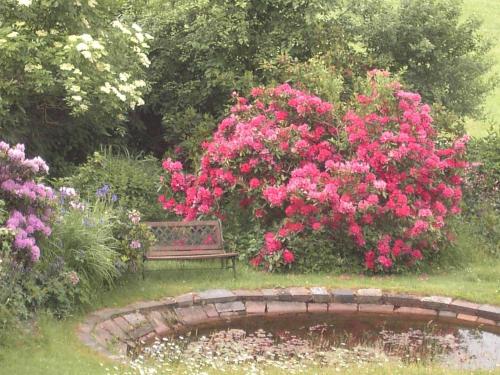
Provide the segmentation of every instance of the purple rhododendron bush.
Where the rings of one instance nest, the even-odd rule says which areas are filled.
[[[40,256],[40,249],[36,242],[42,237],[50,235],[51,229],[49,224],[52,214],[52,207],[54,203],[54,194],[51,188],[41,183],[37,182],[37,178],[48,173],[48,166],[39,156],[32,159],[26,158],[24,145],[20,144],[12,146],[4,142],[0,142],[0,197],[6,204],[6,209],[9,214],[5,227],[12,231],[14,238],[11,244],[14,258],[19,262],[28,265],[39,260]]]
[[[331,239],[330,252],[341,251],[335,246],[346,246],[367,269],[373,272],[387,272],[408,268],[431,257],[447,237],[446,224],[449,217],[460,212],[462,173],[468,164],[464,161],[467,138],[457,139],[450,148],[438,148],[430,107],[422,102],[418,94],[401,90],[401,85],[390,78],[386,72],[376,70],[369,73],[365,92],[357,96],[355,102],[347,108],[326,102],[315,96],[284,84],[273,88],[253,88],[250,100],[238,96],[230,115],[221,122],[212,139],[205,141],[199,169],[195,174],[185,173],[180,162],[169,159],[163,162],[165,192],[158,198],[165,209],[190,220],[202,217],[216,216],[223,219],[228,214],[226,203],[233,197],[239,197],[241,205],[249,208],[253,220],[265,226],[264,245],[251,261],[252,265],[272,269],[293,265],[296,260],[296,250],[292,245],[314,240],[315,236],[326,235]]]

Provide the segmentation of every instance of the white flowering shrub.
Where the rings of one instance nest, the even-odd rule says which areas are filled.
[[[55,146],[49,147],[51,151],[45,152],[39,148],[48,146],[55,137],[73,138],[62,131],[56,132],[57,126],[71,126],[75,123],[95,128],[90,136],[79,128],[74,131],[82,144],[88,143],[83,137],[97,137],[114,132],[118,134],[125,133],[124,122],[128,111],[144,104],[143,96],[147,88],[144,70],[150,63],[147,54],[151,37],[137,23],[126,24],[117,19],[120,13],[119,2],[108,0],[63,0],[56,2],[20,0],[8,0],[0,2],[0,130],[10,142],[25,141],[34,151],[50,158],[49,152],[54,152]],[[31,128],[37,133],[31,141]],[[63,158],[73,158],[59,151]],[[60,141],[57,147],[65,147]]]

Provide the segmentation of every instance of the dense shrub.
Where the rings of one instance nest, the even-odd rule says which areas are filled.
[[[75,188],[84,200],[91,202],[99,198],[110,201],[114,206],[124,211],[135,209],[140,211],[145,220],[160,218],[164,215],[156,203],[156,192],[159,187],[159,181],[155,178],[161,173],[161,167],[159,161],[152,157],[131,156],[127,153],[114,152],[110,149],[104,149],[103,151],[94,153],[86,163],[77,168],[71,176],[56,181],[57,186],[71,186]]]
[[[121,3],[111,0],[89,1],[23,1],[0,1],[0,130],[2,137],[11,142],[25,142],[31,152],[42,155],[59,174],[69,163],[80,162],[102,142],[119,142],[126,130],[126,112],[144,103],[142,96],[147,87],[143,69],[150,64],[146,55],[150,36],[136,24],[125,24],[118,20]]]
[[[358,96],[358,103],[345,113],[315,96],[296,90],[285,84],[269,90],[258,88],[252,90],[254,101],[239,97],[229,116],[221,122],[211,141],[205,142],[199,170],[195,175],[183,173],[181,163],[168,159],[164,161],[166,193],[159,198],[164,208],[189,220],[206,215],[224,216],[224,200],[230,194],[241,197],[241,205],[250,207],[256,221],[261,222],[268,232],[264,234],[264,246],[252,261],[253,265],[263,265],[268,269],[291,265],[296,259],[292,246],[316,237],[316,233],[329,235],[333,245],[324,251],[340,254],[345,251],[363,259],[367,270],[388,271],[409,267],[437,251],[439,241],[443,240],[446,217],[460,212],[462,169],[468,164],[463,160],[466,139],[458,139],[451,148],[439,149],[435,145],[436,133],[432,126],[429,106],[421,103],[419,95],[401,90],[399,84],[390,80],[385,72],[373,71],[369,76],[366,91]]]
[[[462,220],[470,224],[471,228],[479,235],[490,241],[489,249],[491,254],[498,256],[500,255],[500,144],[500,135],[498,130],[491,129],[487,136],[480,138],[473,138],[469,145],[468,158],[471,164],[465,179],[464,192],[464,214]]]

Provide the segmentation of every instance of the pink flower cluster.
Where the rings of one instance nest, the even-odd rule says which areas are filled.
[[[19,144],[12,147],[4,142],[0,142],[0,197],[6,201],[10,214],[5,226],[16,234],[12,245],[16,255],[20,261],[32,262],[38,260],[40,256],[40,250],[36,243],[38,235],[49,236],[52,230],[48,224],[52,214],[51,207],[55,197],[51,188],[35,181],[36,176],[49,172],[45,162],[40,158],[27,159],[24,150],[24,145]]]
[[[265,235],[264,246],[252,263],[256,265],[265,264],[279,253],[282,265],[295,261],[293,250],[287,244],[292,237],[301,236],[306,240],[316,232],[326,231],[334,238],[350,238],[356,250],[363,254],[366,268],[375,271],[388,271],[396,265],[407,267],[424,258],[424,254],[433,249],[448,216],[460,212],[462,171],[468,164],[463,160],[467,138],[458,139],[451,148],[437,148],[429,106],[421,103],[420,95],[399,90],[400,85],[393,82],[378,90],[379,78],[388,76],[385,72],[373,72],[369,77],[372,94],[358,97],[357,104],[343,114],[319,98],[295,89],[286,84],[270,89],[252,89],[253,103],[239,97],[230,115],[221,122],[212,140],[203,143],[205,151],[201,159],[201,167],[196,175],[183,173],[181,163],[168,159],[163,164],[167,192],[158,198],[165,209],[191,220],[203,215],[223,216],[223,198],[232,192],[241,196],[241,205],[252,209],[256,220],[261,220],[277,230]]]

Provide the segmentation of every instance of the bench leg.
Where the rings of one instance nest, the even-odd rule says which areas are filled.
[[[236,271],[235,267],[236,261],[235,257],[232,257],[231,259],[232,263],[233,275],[234,278],[236,278]]]
[[[142,279],[145,280],[145,258],[143,258],[142,265]]]

